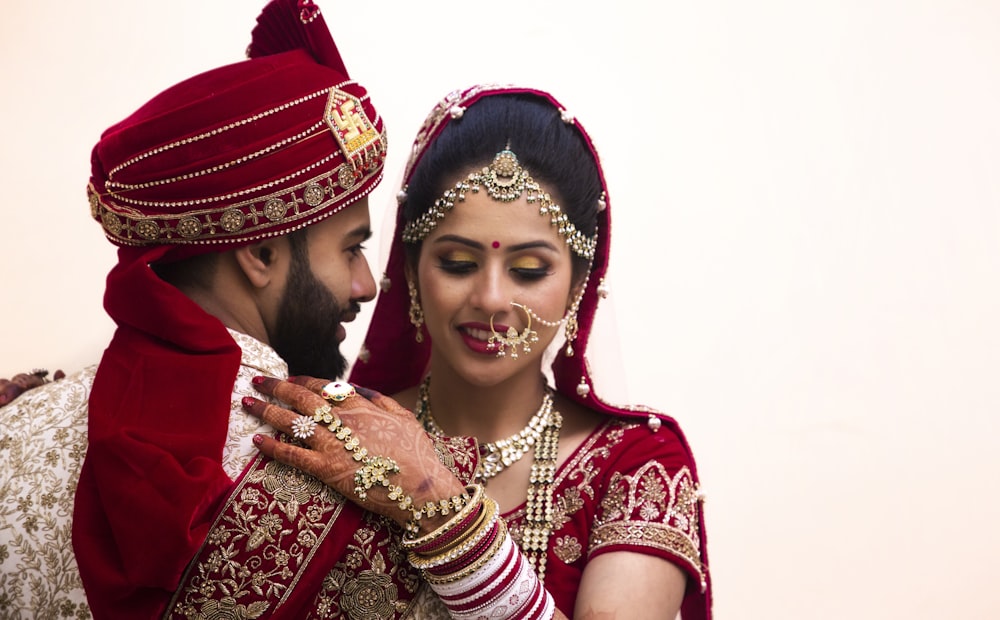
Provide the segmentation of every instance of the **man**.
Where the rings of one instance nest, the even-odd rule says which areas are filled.
[[[0,616],[19,613],[25,617],[156,617],[165,613],[187,567],[257,452],[251,441],[253,434],[274,432],[239,406],[242,397],[256,394],[250,382],[255,375],[286,377],[289,371],[335,378],[347,365],[338,348],[361,303],[375,297],[374,282],[360,246],[370,234],[367,195],[381,181],[386,145],[382,122],[363,87],[351,80],[317,6],[308,1],[275,0],[261,14],[245,61],[210,71],[168,88],[103,135],[93,152],[89,196],[92,215],[119,249],[119,260],[108,276],[105,307],[119,326],[98,367],[34,390],[3,409],[0,455],[9,471],[0,486]],[[269,614],[278,606],[268,599],[254,604],[248,618]],[[212,610],[213,599],[205,596],[199,614]]]
[[[198,75],[167,89],[104,134],[93,152],[89,196],[92,213],[120,254],[108,278],[104,305],[118,327],[98,367],[33,390],[2,409],[0,448],[9,470],[0,485],[0,616],[127,618],[397,618],[448,614],[453,609],[494,618],[552,618],[555,606],[505,528],[497,507],[472,480],[479,460],[473,438],[433,438],[399,404],[359,387],[306,377],[278,382],[291,374],[335,378],[347,366],[338,348],[361,303],[375,297],[374,283],[360,246],[370,234],[366,195],[381,180],[386,144],[382,123],[363,87],[351,80],[317,7],[310,0],[272,0],[258,19],[246,60]],[[305,474],[278,458],[295,441],[310,447],[305,453],[328,464],[319,478]],[[421,570],[433,567],[441,584],[429,584]],[[283,409],[270,393],[308,415]]]

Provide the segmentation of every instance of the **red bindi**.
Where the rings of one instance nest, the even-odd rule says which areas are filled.
[[[495,250],[496,249],[500,247],[500,242],[498,241],[494,241],[492,242],[492,246]]]

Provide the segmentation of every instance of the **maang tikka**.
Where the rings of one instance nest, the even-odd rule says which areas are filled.
[[[594,259],[598,234],[588,235],[577,229],[562,210],[520,164],[515,153],[508,148],[496,154],[490,165],[470,174],[433,203],[430,208],[419,217],[405,225],[402,234],[402,240],[407,243],[418,243],[424,240],[457,203],[465,200],[467,192],[477,193],[484,188],[492,199],[506,203],[515,201],[523,195],[529,203],[538,205],[540,215],[549,217],[551,225],[556,227],[573,254],[590,261]],[[405,188],[396,199],[405,199]]]

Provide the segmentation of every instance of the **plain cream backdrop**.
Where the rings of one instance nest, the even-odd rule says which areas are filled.
[[[601,149],[610,183],[615,225],[611,283],[629,397],[679,417],[697,454],[705,489],[718,618],[727,619],[1000,618],[997,427],[1000,387],[1000,3],[983,0],[875,0],[822,3],[769,0],[562,2],[511,0],[500,3],[319,0],[350,70],[368,87],[390,130],[387,182],[372,195],[372,216],[379,232],[412,135],[432,103],[451,89],[482,81],[516,82],[550,89],[583,121]],[[113,329],[101,307],[103,280],[115,254],[89,215],[85,194],[90,150],[101,132],[163,88],[202,70],[241,59],[260,0],[6,2],[0,26],[0,146],[2,306],[1,377],[36,367],[74,371],[97,360]],[[351,327],[348,352],[358,348],[368,314]],[[376,241],[368,254],[377,271],[382,256]]]

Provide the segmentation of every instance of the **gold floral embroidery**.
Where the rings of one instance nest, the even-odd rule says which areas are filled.
[[[76,374],[34,389],[0,409],[0,462],[4,463],[4,474],[0,479],[0,617],[65,618],[87,619],[91,617],[71,546],[72,516],[75,492],[87,443],[87,403],[97,366],[91,366]]]
[[[431,433],[427,433],[433,444],[436,453],[439,459],[454,475],[465,483],[471,482],[473,474],[476,470],[478,463],[476,456],[478,452],[477,445],[474,438],[462,437],[444,437]]]
[[[305,581],[299,581],[312,556],[333,528],[347,501],[317,480],[284,465],[260,459],[248,470],[208,535],[206,544],[182,581],[184,585],[171,607],[172,614],[192,618],[206,617],[207,612],[232,612],[232,618],[249,618],[253,614],[275,611]],[[345,616],[354,620],[369,620],[400,617],[409,614],[412,602],[421,585],[419,573],[408,564],[399,544],[401,531],[387,520],[371,513],[361,514],[362,526],[356,529],[335,566],[326,575],[304,618],[336,618]],[[461,477],[471,478],[476,466],[475,442],[457,439],[441,443],[442,459],[453,464]]]
[[[611,448],[621,442],[624,436],[624,426],[622,422],[616,420],[608,423],[603,433],[595,434],[578,452],[566,468],[565,480],[576,481],[576,487],[592,499],[596,496],[591,483],[601,470],[600,465],[595,465],[596,461],[608,458],[611,452]],[[594,447],[598,439],[602,439],[603,445]],[[561,482],[557,477],[556,484]]]
[[[555,499],[552,520],[554,530],[557,530],[570,521],[569,517],[576,512],[584,507],[584,502],[581,496],[580,491],[577,487],[570,487],[559,497]]]
[[[347,545],[344,556],[325,577],[322,590],[316,600],[314,617],[323,619],[339,617],[344,614],[352,620],[379,620],[399,617],[407,611],[420,585],[420,573],[410,567],[399,545],[400,541],[398,528],[392,527],[386,519],[367,512],[364,517],[366,526],[355,531],[352,543]]]
[[[601,502],[601,508],[604,512],[604,518],[609,521],[621,520],[624,517],[623,510],[625,506],[625,489],[617,486],[614,486],[607,491]],[[612,484],[616,481],[613,477]],[[620,478],[619,474],[615,475]]]
[[[603,547],[621,544],[646,546],[666,551],[685,563],[704,580],[704,575],[700,555],[697,488],[689,469],[683,466],[672,478],[661,463],[651,460],[629,477],[617,472],[611,478],[609,491],[602,500],[594,529],[591,533],[588,553],[592,554]]]
[[[287,365],[271,347],[251,337],[229,329],[231,336],[241,349],[241,364],[234,385],[230,408],[229,424],[226,442],[223,448],[222,467],[234,481],[258,453],[257,448],[252,443],[253,434],[274,435],[274,429],[268,425],[263,424],[259,418],[248,414],[242,406],[241,402],[242,396],[252,396],[260,398],[261,394],[253,388],[251,381],[255,375],[265,375],[280,378],[287,378]]]
[[[557,539],[553,551],[556,556],[567,565],[576,561],[582,556],[582,546],[575,536],[565,536]]]
[[[651,472],[647,472],[642,478],[641,490],[638,501],[639,505],[639,512],[643,519],[650,521],[657,519],[666,509],[666,493],[660,478],[655,475]]]
[[[190,618],[256,618],[281,603],[299,574],[307,565],[312,551],[331,529],[343,504],[343,499],[328,487],[317,480],[281,463],[260,459],[254,469],[245,476],[211,530],[202,549],[182,581],[185,585],[176,595],[171,607],[175,615]]]
[[[383,573],[365,571],[356,578],[346,583],[341,594],[343,607],[352,620],[378,620],[390,617],[394,610],[394,603],[397,599],[397,589],[391,577]]]

